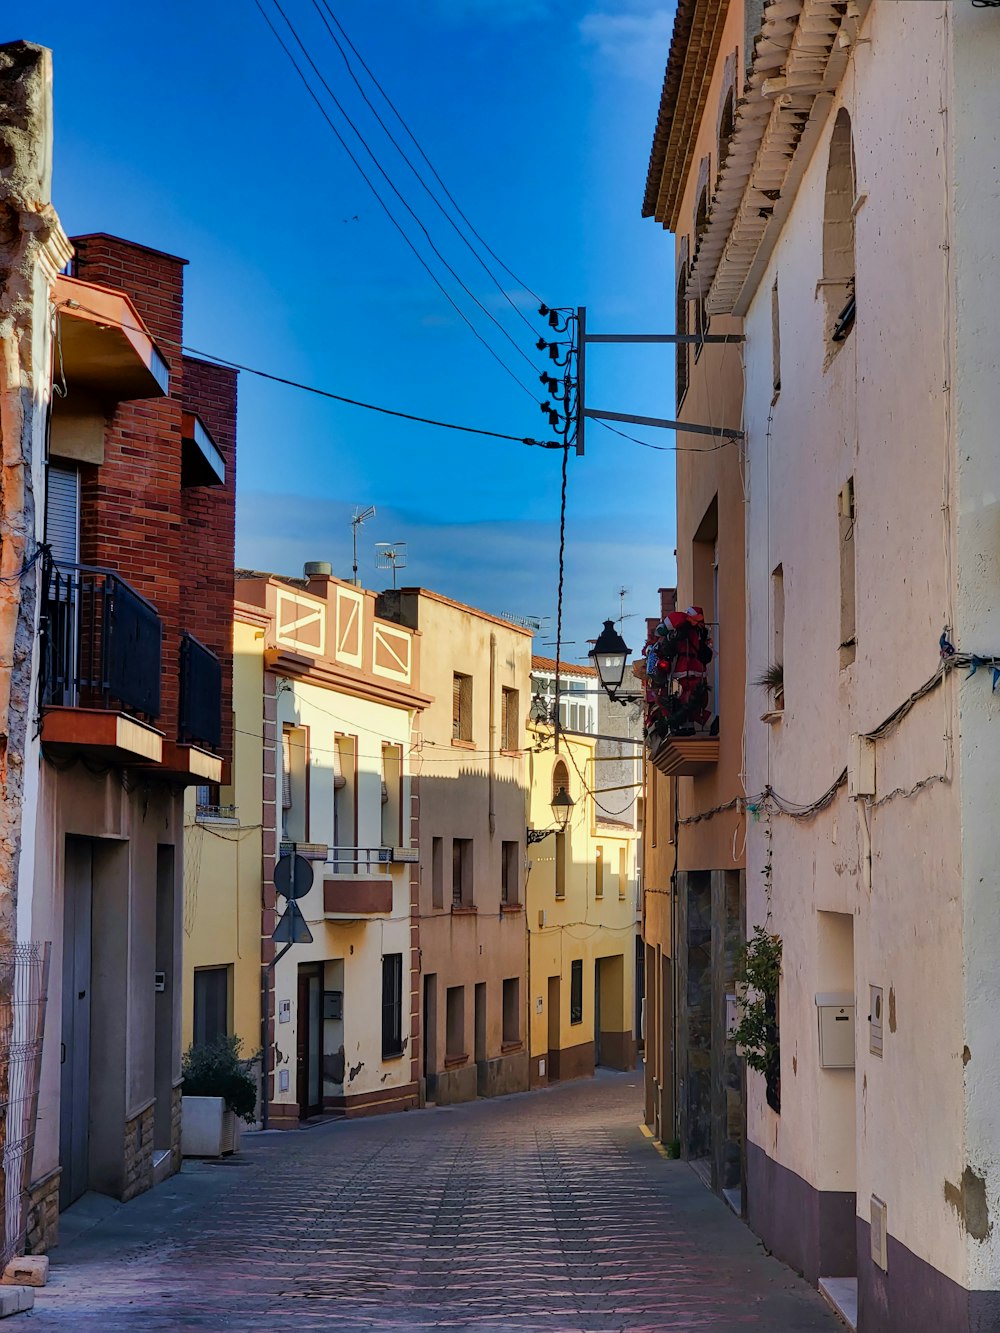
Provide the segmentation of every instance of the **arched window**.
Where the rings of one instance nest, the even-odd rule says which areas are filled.
[[[842,108],[836,118],[831,141],[826,183],[823,230],[823,287],[826,304],[828,339],[835,343],[842,342],[849,334],[854,323],[856,306],[855,273],[855,232],[854,209],[856,194],[854,151],[850,115]]]
[[[708,224],[709,216],[709,201],[707,180],[702,187],[695,213],[695,245],[696,249]],[[705,306],[705,294],[700,290],[694,303],[694,331],[699,339],[703,339],[708,330],[709,321]],[[700,341],[694,345],[696,362],[700,356],[703,345]],[[708,174],[707,168],[705,173],[706,179]]]
[[[675,326],[677,334],[685,334],[689,333],[688,308],[686,289],[688,277],[688,266],[686,258],[686,250],[683,250],[677,278],[675,313]],[[687,391],[689,378],[688,343],[678,342],[675,346],[675,379],[677,408],[679,409]]]
[[[735,99],[734,88],[730,86],[725,98],[719,124],[717,151],[717,175],[721,170],[728,155],[729,149],[735,126]]]
[[[560,759],[554,765],[552,773],[552,797],[556,797],[561,787],[569,795],[569,775],[567,767],[564,761]]]

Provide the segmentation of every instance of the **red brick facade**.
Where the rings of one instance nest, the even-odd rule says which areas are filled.
[[[223,667],[223,759],[232,757],[232,621],[235,509],[236,372],[183,356],[183,270],[187,261],[115,237],[99,234],[74,238],[74,276],[123,291],[130,297],[170,367],[169,397],[120,403],[107,423],[103,464],[81,466],[81,561],[117,571],[157,608],[163,623],[163,665],[159,727],[170,741],[178,738],[180,639],[187,630],[219,656]],[[226,462],[225,485],[181,487],[182,414],[186,411],[198,414]]]

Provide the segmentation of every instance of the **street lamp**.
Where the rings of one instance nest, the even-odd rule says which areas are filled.
[[[589,654],[594,662],[601,684],[611,699],[615,700],[623,682],[626,664],[631,652],[619,632],[615,629],[614,622],[608,619]]]
[[[576,803],[566,790],[565,786],[560,785],[553,798],[551,804],[555,824],[549,829],[527,829],[527,842],[529,846],[540,842],[553,833],[564,833],[567,829],[572,812]]]

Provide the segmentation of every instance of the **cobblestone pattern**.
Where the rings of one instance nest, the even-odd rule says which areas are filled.
[[[59,1192],[61,1171],[57,1168],[32,1186],[29,1195],[26,1236],[26,1252],[30,1254],[44,1254],[59,1241]]]
[[[763,1251],[752,1235],[680,1162],[665,1161],[640,1134],[641,1080],[634,1074],[612,1074],[593,1081],[455,1107],[336,1123],[298,1132],[244,1137],[244,1151],[228,1165],[185,1165],[182,1173],[56,1251],[49,1285],[37,1298],[32,1329],[190,1329],[483,1330],[757,1330],[761,1333],[836,1333],[840,1326],[813,1291]]]
[[[153,1186],[153,1150],[154,1106],[150,1106],[132,1119],[126,1122],[124,1136],[124,1158],[125,1174],[122,1200],[127,1202]]]

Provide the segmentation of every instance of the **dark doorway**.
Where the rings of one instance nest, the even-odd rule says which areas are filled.
[[[91,840],[71,836],[66,839],[64,875],[63,981],[60,1122],[60,1209],[65,1209],[88,1189],[90,1144],[90,1081],[93,857]]]
[[[322,1009],[322,970],[320,964],[308,964],[299,966],[298,977],[297,1023],[297,1096],[300,1119],[320,1114],[322,1110],[322,1058],[323,1036]]]
[[[561,1042],[560,1038],[561,1008],[561,977],[557,975],[548,977],[548,992],[547,996],[548,1008],[547,1016],[548,1036],[548,1077],[550,1082],[557,1081],[560,1077],[560,1052]]]

